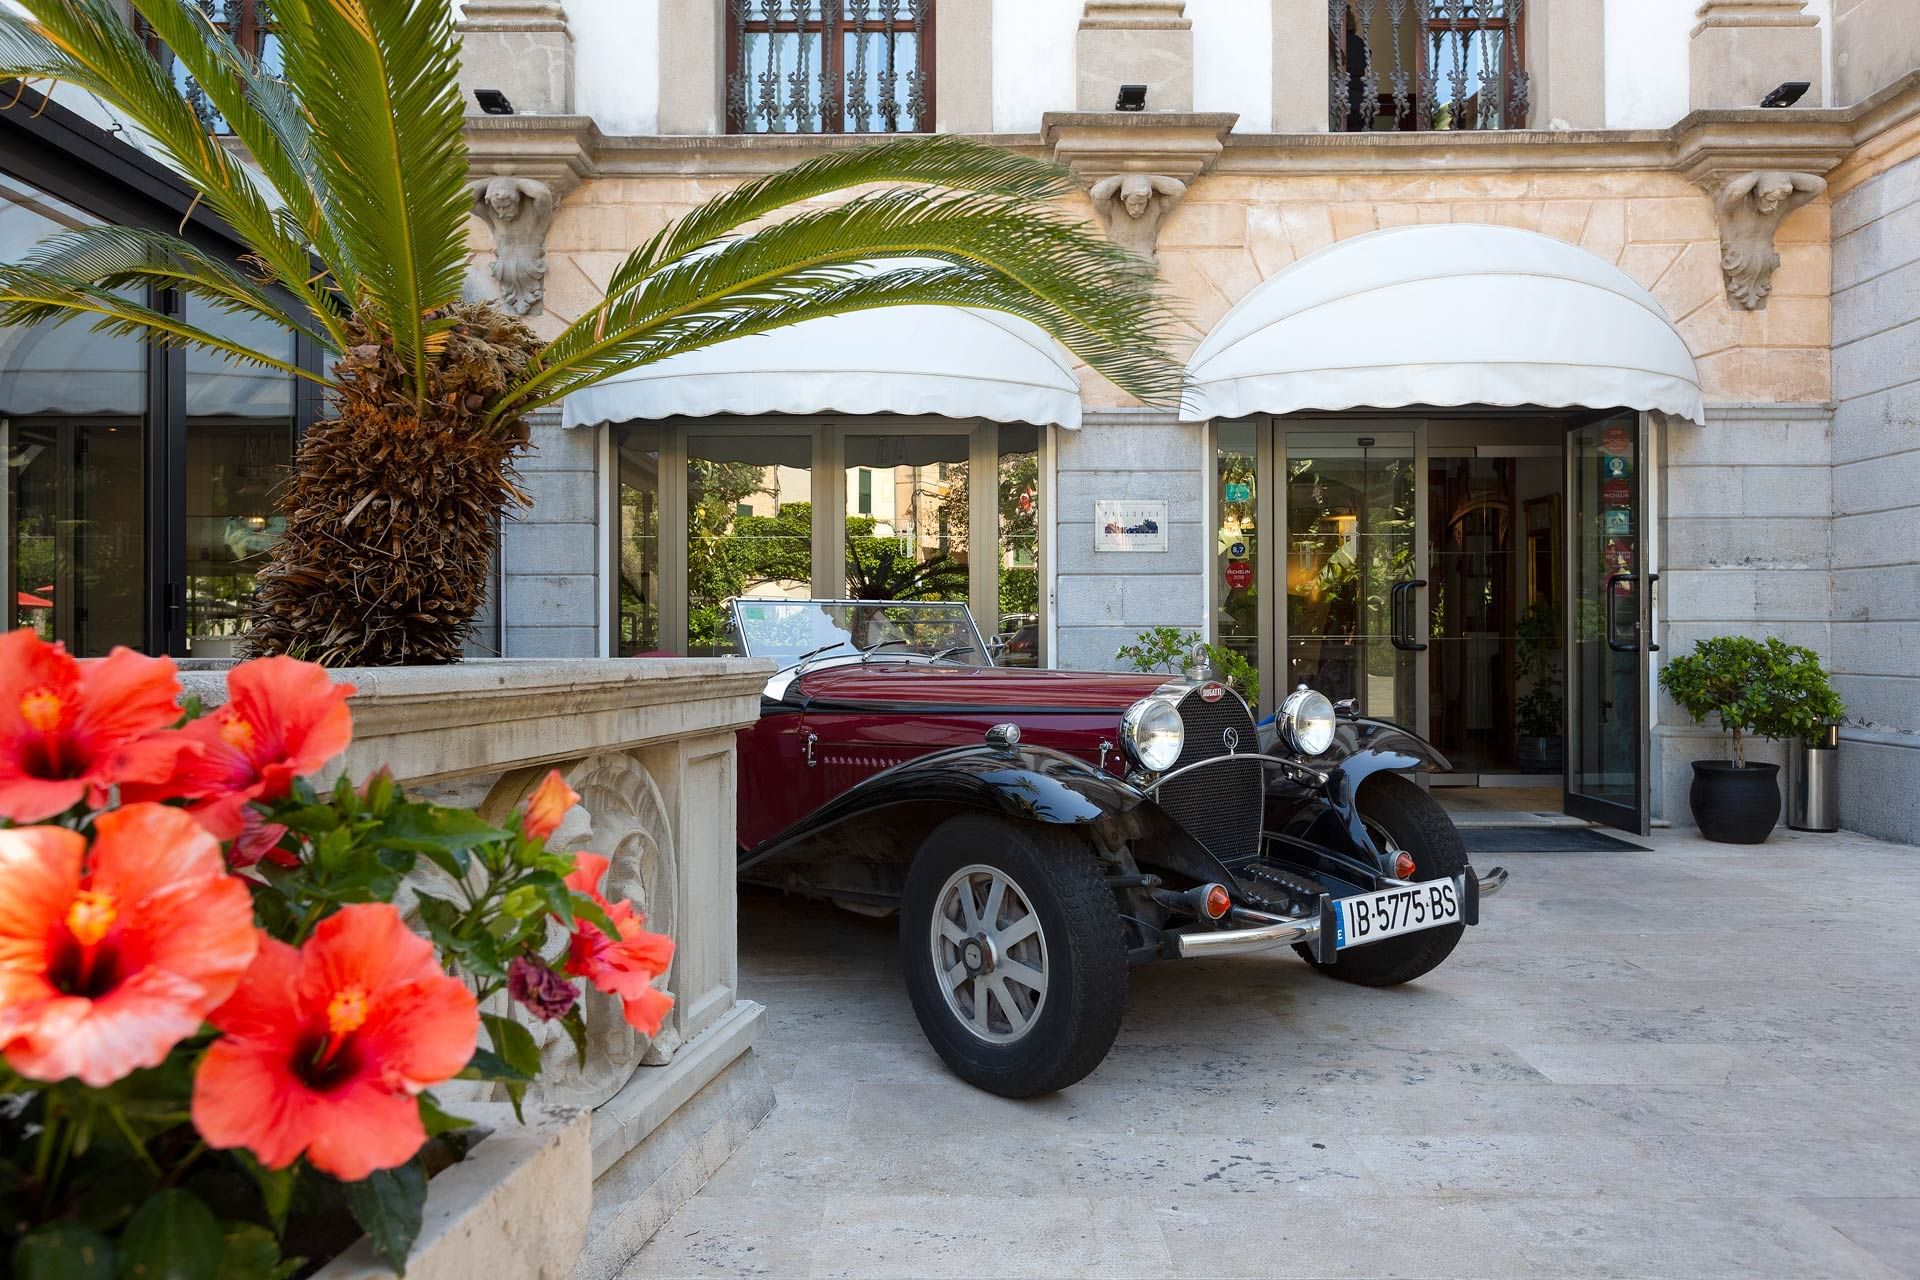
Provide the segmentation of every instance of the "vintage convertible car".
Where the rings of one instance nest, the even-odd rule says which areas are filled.
[[[729,622],[741,652],[776,660],[757,724],[739,734],[739,871],[743,881],[827,898],[863,913],[899,913],[902,966],[910,999],[927,1038],[958,1076],[989,1091],[1016,1098],[1064,1088],[1094,1070],[1114,1041],[1123,1015],[1130,966],[1165,959],[1243,955],[1290,946],[1325,975],[1375,987],[1408,982],[1442,963],[1506,872],[1475,873],[1449,817],[1406,773],[1448,767],[1434,747],[1392,724],[1359,718],[1302,685],[1261,725],[1237,693],[1197,671],[1178,677],[996,667],[963,604],[741,599],[731,602]]]

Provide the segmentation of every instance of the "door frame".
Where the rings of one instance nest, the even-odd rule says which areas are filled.
[[[1651,444],[1652,426],[1649,412],[1616,409],[1583,415],[1566,422],[1563,481],[1563,572],[1566,600],[1563,626],[1564,718],[1563,813],[1642,836],[1650,832],[1654,653],[1658,651],[1654,597],[1659,577],[1652,506]],[[1577,559],[1574,432],[1585,427],[1632,414],[1634,449],[1631,477],[1634,524],[1633,617],[1637,666],[1633,681],[1636,721],[1635,797],[1633,806],[1578,793],[1574,782],[1580,736],[1574,722],[1576,702],[1574,698],[1580,598],[1575,588]],[[1611,643],[1613,601],[1603,603],[1602,640]]]

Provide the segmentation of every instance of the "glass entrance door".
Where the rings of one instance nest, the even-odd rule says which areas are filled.
[[[1568,742],[1564,808],[1570,814],[1642,834],[1648,831],[1646,775],[1648,763],[1648,682],[1651,635],[1650,596],[1655,577],[1646,571],[1644,466],[1647,445],[1642,414],[1627,412],[1581,422],[1570,428],[1566,444],[1568,533],[1568,602],[1565,622]]]
[[[1424,546],[1415,430],[1377,430],[1359,422],[1350,429],[1281,429],[1282,521],[1285,529],[1283,686],[1266,699],[1277,706],[1287,690],[1304,683],[1336,700],[1352,699],[1359,714],[1413,726],[1424,722],[1418,666],[1428,631],[1417,550]]]

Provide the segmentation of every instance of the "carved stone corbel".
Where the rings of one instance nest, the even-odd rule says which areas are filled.
[[[1790,213],[1820,196],[1826,189],[1826,180],[1814,174],[1779,170],[1753,170],[1728,177],[1713,195],[1721,242],[1721,266],[1730,303],[1747,310],[1764,310],[1771,287],[1771,279],[1781,260],[1773,245],[1778,226]]]
[[[1157,262],[1156,245],[1160,223],[1187,192],[1187,183],[1162,175],[1140,173],[1113,174],[1094,183],[1088,192],[1094,209],[1104,224],[1111,240],[1149,263]]]
[[[542,313],[547,266],[545,253],[547,236],[557,199],[552,187],[539,179],[503,174],[472,181],[475,213],[487,223],[492,233],[494,257],[490,270],[502,308],[514,316],[533,316]]]

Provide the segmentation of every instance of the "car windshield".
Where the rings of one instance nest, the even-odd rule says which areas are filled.
[[[966,605],[960,602],[806,601],[775,599],[737,599],[732,602],[731,621],[736,645],[748,656],[770,658],[786,668],[809,656],[816,659],[852,653],[942,655],[957,662],[992,665]]]

